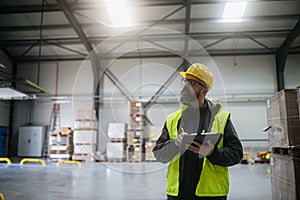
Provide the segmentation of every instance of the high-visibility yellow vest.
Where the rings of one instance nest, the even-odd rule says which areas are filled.
[[[198,196],[208,196],[206,197],[215,196],[227,196],[229,189],[229,179],[228,168],[222,166],[214,165],[205,157],[204,157],[202,170],[198,184],[195,193]],[[179,166],[180,152],[171,161],[168,167],[167,173],[166,194],[173,196],[178,196],[179,188]],[[213,120],[211,128],[209,132],[216,132],[224,134],[224,130],[230,113],[224,110],[220,106],[219,110],[215,116],[213,116]],[[186,106],[182,105],[181,109],[167,116],[166,125],[169,135],[171,139],[175,139],[178,135],[177,125],[182,113],[186,108]],[[219,148],[223,148],[223,137],[218,146]]]

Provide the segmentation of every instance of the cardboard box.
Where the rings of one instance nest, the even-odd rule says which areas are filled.
[[[125,158],[125,143],[123,142],[109,142],[108,144],[107,142],[107,146],[106,155],[108,160],[124,160]]]
[[[73,134],[72,128],[68,127],[62,127],[60,130],[60,134],[63,135],[67,135],[65,136],[72,135],[72,132]]]
[[[142,131],[134,130],[136,131],[132,130],[134,131],[127,131],[127,145],[136,144],[142,144],[143,140],[143,133]]]
[[[94,154],[96,150],[96,145],[74,145],[74,154]]]
[[[75,112],[75,120],[88,120],[93,119],[91,120],[96,120],[96,114],[95,110],[91,109],[77,109]]]
[[[155,145],[155,142],[146,142],[145,145],[145,161],[156,161],[156,159],[152,151]]]
[[[129,129],[132,130],[139,129],[137,130],[142,130],[143,128],[144,121],[144,117],[141,115],[137,115],[139,116],[130,116],[129,121]]]
[[[126,128],[126,124],[124,123],[109,123],[108,130],[108,137],[114,139],[123,139],[125,138]]]
[[[142,154],[143,150],[142,147],[144,147],[140,144],[132,144],[128,146],[127,145],[126,151],[126,155],[127,161],[131,161],[138,162],[142,161]]]
[[[98,128],[98,121],[94,120],[75,120],[75,129],[84,129],[97,130]]]
[[[129,102],[129,114],[132,115],[140,115],[144,114],[144,111],[142,102],[134,101],[133,102]]]
[[[95,130],[75,130],[74,133],[74,138],[73,140],[74,144],[96,144],[97,142],[97,131]]]
[[[272,126],[269,130],[269,142],[271,147],[282,147],[295,146],[300,144],[300,128],[299,111],[297,99],[297,93],[296,89],[288,89],[286,90],[282,90],[276,94],[267,101],[267,106],[268,126]]]

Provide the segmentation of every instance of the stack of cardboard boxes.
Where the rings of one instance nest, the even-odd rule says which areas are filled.
[[[73,132],[71,128],[67,127],[62,127],[59,132],[50,132],[49,141],[49,152],[50,152],[49,156],[51,161],[66,160],[70,160],[73,153]]]
[[[96,152],[97,137],[98,129],[98,125],[95,113],[95,110],[91,109],[78,109],[77,111],[76,109],[75,119],[74,140],[74,153],[72,157],[73,160],[88,161],[94,161],[95,152]]]
[[[270,161],[271,167],[272,193],[273,200],[296,199],[300,199],[300,131],[299,108],[297,96],[297,89],[285,89],[276,94],[267,101],[267,108],[269,131],[269,142],[272,149],[272,156]]]
[[[144,135],[143,131],[144,123],[144,114],[143,103],[138,101],[132,101],[134,102],[129,102],[129,123],[127,133],[127,140],[126,155],[127,161],[132,162],[139,162],[143,160],[143,155],[144,139],[143,141]]]
[[[162,127],[160,126],[146,126],[144,127],[144,131],[145,139],[144,137],[145,143],[144,142],[145,150],[145,161],[151,162],[152,161],[156,161],[156,160],[152,151],[155,145],[157,140],[160,135]]]

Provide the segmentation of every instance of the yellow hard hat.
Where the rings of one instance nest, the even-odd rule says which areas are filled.
[[[187,73],[188,74],[196,77],[201,80],[207,84],[209,90],[213,89],[212,88],[213,81],[213,77],[211,72],[209,68],[208,68],[204,65],[199,63],[195,63],[191,65],[186,72],[180,72],[180,74],[184,77],[182,78],[186,78]]]
[[[5,199],[2,193],[0,193],[0,200],[5,200]]]

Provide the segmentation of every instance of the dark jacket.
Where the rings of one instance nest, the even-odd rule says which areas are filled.
[[[211,163],[215,165],[226,166],[231,166],[239,163],[242,158],[243,154],[242,146],[237,134],[231,121],[229,117],[225,127],[223,139],[223,148],[217,148],[216,146],[214,151],[211,155],[206,157]],[[186,151],[181,155],[180,162],[180,185],[179,192],[184,188],[189,187],[190,181],[198,182],[201,172],[203,159],[200,158],[192,152]],[[166,163],[172,160],[175,155],[180,152],[179,148],[175,144],[175,140],[171,140],[165,123],[161,135],[156,143],[155,147],[153,148],[153,152],[156,158],[159,162]],[[212,116],[211,112],[217,112],[216,105],[207,100],[206,108],[200,109],[200,113],[198,118],[193,117],[190,113],[194,112],[188,109],[183,112],[182,117],[187,113],[192,118],[188,120],[199,120],[199,124],[198,131],[203,130],[208,130],[212,122],[211,116]],[[195,180],[188,179],[189,183],[184,185],[183,180],[185,180],[189,177],[194,177],[192,176],[196,176]],[[178,133],[180,133],[182,123],[178,122]],[[197,174],[193,172],[198,171]],[[179,119],[182,120],[186,120],[188,119]]]

